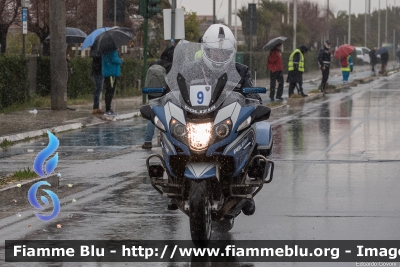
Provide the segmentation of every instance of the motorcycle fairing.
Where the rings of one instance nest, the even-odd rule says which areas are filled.
[[[215,152],[218,148],[226,145],[233,142],[238,136],[237,130],[241,123],[243,123],[254,110],[254,107],[250,106],[244,107],[240,107],[241,106],[237,103],[235,107],[235,111],[239,109],[239,113],[235,122],[233,122],[235,118],[229,117],[223,119],[222,121],[230,118],[232,122],[232,129],[228,137],[210,146],[208,150],[206,155],[208,156],[217,155],[221,154],[221,152]],[[237,108],[238,105],[240,108]],[[224,114],[228,114],[230,113],[226,113]]]
[[[267,122],[263,121],[261,122],[257,122],[251,127],[255,128],[256,132],[256,141],[258,145],[258,149],[261,150],[266,150],[271,149],[272,143],[272,132],[270,124]]]
[[[185,168],[184,175],[186,178],[193,179],[203,179],[216,177],[217,173],[217,169],[215,165],[212,163],[193,162],[191,163],[187,163]]]
[[[235,171],[232,176],[234,177],[240,174],[240,173],[245,166],[245,164],[248,160],[256,144],[255,140],[256,134],[254,128],[250,127],[249,129],[244,131],[238,138],[228,146],[227,146],[222,154],[224,155],[233,157],[235,165]]]
[[[175,147],[171,144],[167,137],[165,133],[161,132],[161,142],[162,152],[164,156],[165,165],[169,174],[174,177],[176,176],[174,173],[171,168],[170,161],[170,157],[177,154]]]
[[[166,135],[168,140],[174,145],[178,147],[183,151],[178,153],[180,154],[178,155],[185,155],[190,156],[190,152],[188,147],[174,138],[172,136],[169,129],[169,123],[172,118],[169,108],[165,109],[165,105],[164,107],[157,106],[153,106],[152,109],[155,114],[163,124],[166,130],[164,133]],[[166,106],[171,107],[174,105],[170,105],[169,106],[167,101]],[[167,123],[167,115],[169,120]],[[175,106],[178,110],[179,108]],[[176,113],[179,114],[179,112]],[[168,115],[165,114],[167,113]]]

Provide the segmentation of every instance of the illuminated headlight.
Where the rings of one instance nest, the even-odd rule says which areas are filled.
[[[212,127],[212,123],[188,123],[186,126],[190,148],[196,151],[201,151],[207,148],[209,144],[209,142],[211,138]]]
[[[238,127],[237,131],[241,131],[243,129],[248,128],[246,127],[250,126],[251,120],[251,116],[249,116],[245,121],[241,123],[242,124]]]
[[[154,121],[155,126],[159,128],[160,130],[165,131],[165,128],[163,124],[159,119],[157,116],[155,116]]]

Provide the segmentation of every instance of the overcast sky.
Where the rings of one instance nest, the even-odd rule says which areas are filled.
[[[213,11],[213,0],[177,0],[177,8],[184,7],[186,8],[186,11],[190,11],[197,12],[198,15],[212,15]],[[218,19],[224,18],[226,23],[228,23],[228,0],[216,0],[216,11]],[[344,10],[348,11],[349,7],[349,0],[329,0],[330,8],[336,15],[339,10]],[[400,6],[400,0],[371,0],[371,11],[378,9],[379,1],[382,9],[386,7],[386,1],[389,7],[394,5]],[[356,14],[365,12],[365,0],[351,0],[351,13],[356,13]],[[243,6],[247,6],[248,3],[257,3],[259,0],[236,0],[238,9]],[[326,9],[327,4],[327,0],[310,0],[310,1],[318,3]],[[235,0],[232,0],[232,12],[234,12]],[[232,15],[232,25],[234,25],[235,18]],[[240,20],[238,17],[238,25],[241,25]],[[278,0],[287,3],[288,0]]]

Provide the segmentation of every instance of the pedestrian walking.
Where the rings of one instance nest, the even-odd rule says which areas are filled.
[[[303,78],[302,76],[304,72],[304,54],[308,52],[308,48],[304,45],[302,45],[292,53],[289,58],[288,70],[289,70],[287,81],[289,84],[289,98],[293,93],[294,95],[294,88],[297,87],[297,83],[298,85],[298,92],[301,96],[305,97],[308,95],[304,94],[302,86],[303,82]]]
[[[389,53],[387,52],[381,54],[381,71],[378,73],[383,74],[387,73],[386,72],[387,65],[389,60]]]
[[[330,69],[331,58],[330,45],[331,45],[330,41],[326,40],[322,49],[320,49],[318,57],[318,61],[320,68],[322,72],[321,91],[321,92],[325,92],[327,82],[329,77]]]
[[[271,50],[267,59],[267,68],[270,72],[270,96],[271,101],[275,101],[275,93],[276,81],[278,81],[278,87],[276,95],[276,99],[281,100],[283,100],[282,96],[283,92],[284,81],[283,74],[283,70],[282,55],[281,51],[282,47],[282,43],[276,46]]]
[[[70,66],[70,57],[68,53],[67,53],[66,57],[67,67],[67,81],[69,80],[71,75],[72,75],[72,68]]]
[[[370,63],[372,67],[372,72],[375,73],[375,66],[377,63],[377,57],[376,55],[377,47],[373,47],[375,48],[373,49],[369,52],[370,62]]]
[[[341,58],[341,67],[343,79],[343,84],[347,84],[350,74],[353,70],[353,62],[352,57],[353,56],[349,55],[348,56]]]
[[[117,50],[111,52],[102,56],[102,74],[104,78],[105,96],[106,111],[104,115],[112,116],[116,114],[111,109],[111,104],[114,94],[118,77],[120,76],[121,72],[120,66],[123,64],[123,60],[119,58]]]
[[[100,95],[101,95],[103,87],[104,81],[104,79],[102,73],[102,57],[100,56],[96,56],[92,58],[92,77],[95,85],[93,103],[93,109],[92,114],[97,115],[103,115],[104,111],[99,108]]]
[[[173,46],[168,46],[164,51],[161,56],[159,60],[152,62],[147,72],[145,83],[145,87],[161,87],[165,89],[164,94],[148,94],[149,100],[154,99],[166,94],[169,91],[165,78],[171,69],[173,60],[173,55],[175,47]],[[155,129],[155,125],[149,120],[146,127],[145,139],[144,137],[145,141],[141,149],[152,149],[152,141],[154,134]]]
[[[400,44],[398,44],[396,52],[397,62],[398,63],[400,63]]]

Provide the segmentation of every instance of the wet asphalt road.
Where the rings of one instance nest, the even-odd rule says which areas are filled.
[[[256,197],[256,213],[250,217],[239,215],[231,232],[226,235],[213,234],[213,239],[250,240],[311,240],[363,240],[368,239],[387,240],[399,240],[400,206],[400,184],[398,180],[400,169],[400,145],[398,141],[400,126],[400,89],[400,73],[365,85],[360,85],[342,93],[329,95],[324,98],[297,108],[293,107],[273,113],[270,121],[273,125],[275,173],[273,182],[265,186]],[[179,211],[170,211],[166,209],[167,200],[160,196],[150,185],[145,172],[145,159],[150,153],[137,146],[142,143],[145,124],[144,120],[138,119],[106,124],[60,135],[59,164],[56,171],[62,174],[60,190],[72,190],[64,185],[81,186],[83,190],[62,198],[61,214],[53,221],[44,224],[34,216],[32,208],[22,212],[20,218],[14,215],[0,220],[1,247],[5,239],[107,239],[154,240],[161,239],[184,240],[190,239],[189,219]],[[1,171],[10,172],[28,165],[45,145],[45,139],[20,144],[0,153]],[[238,263],[224,266],[355,266],[355,263]],[[60,263],[53,266],[167,266],[166,263],[135,264],[131,263]],[[1,260],[0,266],[43,266],[43,263],[36,263],[8,265]],[[14,205],[12,199],[0,205]],[[0,248],[0,259],[4,259],[4,250]],[[160,152],[160,148],[154,148],[152,152]],[[62,229],[57,229],[56,224],[62,224]],[[190,266],[190,262],[177,265]],[[27,149],[35,150],[28,154]]]

